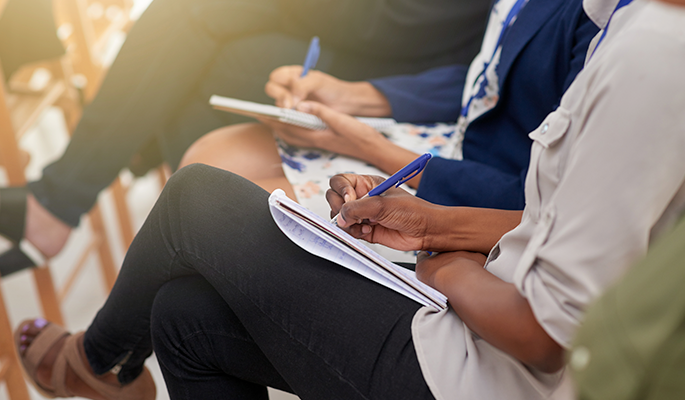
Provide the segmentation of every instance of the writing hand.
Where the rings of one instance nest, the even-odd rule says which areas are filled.
[[[326,105],[340,112],[351,115],[374,117],[383,117],[391,115],[390,105],[384,95],[367,82],[350,82],[341,80],[320,71],[312,70],[305,77],[301,77],[302,66],[284,66],[276,69],[271,73],[265,88],[266,94],[274,99],[277,106],[287,108],[296,107],[301,101],[308,100],[315,101]]]
[[[339,174],[332,177],[330,181],[330,185],[331,189],[327,190],[326,194],[326,198],[331,209],[331,218],[339,213],[341,208],[344,203],[361,198],[374,188],[384,181],[383,177],[369,175],[347,174]]]
[[[342,218],[337,219],[338,225],[356,237],[370,242],[379,243],[402,250],[423,250],[440,252],[455,251],[467,251],[487,254],[503,234],[517,226],[521,219],[521,211],[515,211],[465,207],[446,207],[430,203],[409,194],[403,190],[394,188],[387,191],[382,195],[359,199],[383,180],[377,177],[359,176],[351,174],[333,176],[330,181],[331,188],[326,195],[332,210],[332,216],[340,212]]]
[[[410,194],[402,189],[394,188],[388,190],[382,195],[359,199],[374,186],[383,181],[381,177],[358,176],[350,174],[333,176],[330,181],[331,188],[326,194],[334,216],[339,210],[338,225],[356,237],[374,243],[380,243],[399,250],[414,250],[423,249],[436,251],[445,250],[438,239],[442,230],[435,221],[440,219],[441,213],[448,212],[447,208],[429,203]]]
[[[262,121],[273,129],[274,133],[281,139],[291,145],[302,147],[313,147],[357,158],[369,162],[378,154],[379,150],[390,142],[379,132],[349,115],[339,112],[319,103],[307,101],[299,104],[297,109],[317,116],[325,122],[329,128],[325,130],[311,130],[277,122]]]

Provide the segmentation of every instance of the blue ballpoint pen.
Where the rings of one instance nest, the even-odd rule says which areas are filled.
[[[411,179],[421,172],[432,157],[431,153],[425,153],[404,167],[367,193],[363,198],[380,195],[392,187],[398,187]],[[337,219],[340,214],[338,213],[330,222],[337,225]]]
[[[301,77],[305,77],[309,71],[315,67],[318,60],[320,54],[320,50],[319,39],[316,35],[311,40],[307,53],[303,66],[303,70],[301,76]]]

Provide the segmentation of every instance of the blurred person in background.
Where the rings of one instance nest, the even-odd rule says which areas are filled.
[[[345,0],[335,1],[281,0],[222,1],[212,0],[154,0],[134,26],[93,101],[86,109],[63,156],[45,168],[41,179],[17,190],[0,190],[6,212],[15,216],[9,220],[0,220],[0,230],[16,244],[12,256],[0,257],[0,270],[15,270],[17,261],[29,265],[34,263],[26,253],[16,257],[21,239],[26,238],[44,255],[50,257],[58,253],[83,214],[90,210],[98,195],[134,159],[132,169],[140,174],[165,160],[174,170],[188,146],[203,134],[219,127],[247,120],[212,110],[206,103],[211,94],[217,93],[254,101],[268,101],[263,90],[269,71],[280,66],[302,62],[310,38],[315,35],[321,37],[322,49],[319,68],[346,79],[356,80],[401,73],[416,73],[433,67],[470,61],[478,50],[490,4],[490,0],[439,0],[428,2],[416,0]]]

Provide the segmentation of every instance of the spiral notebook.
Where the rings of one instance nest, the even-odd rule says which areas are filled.
[[[319,118],[313,115],[298,111],[274,106],[219,96],[214,94],[210,99],[209,103],[216,109],[256,118],[271,118],[286,123],[314,130],[323,130],[327,128],[326,124]],[[391,118],[377,118],[357,117],[358,120],[376,129],[380,129],[397,124],[395,120]]]
[[[433,307],[437,310],[444,310],[447,306],[447,298],[441,293],[417,279],[414,272],[390,262],[341,229],[288,198],[282,190],[278,189],[269,196],[269,203],[272,216],[278,226],[288,238],[308,252],[338,264],[358,273],[363,276],[387,287],[425,306]]]

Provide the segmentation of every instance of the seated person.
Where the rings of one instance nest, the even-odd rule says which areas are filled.
[[[314,70],[301,79],[301,67],[293,66],[275,69],[266,86],[266,93],[276,99],[276,104],[288,108],[295,106],[324,120],[331,129],[316,131],[264,120],[262,124],[236,125],[210,133],[190,147],[180,165],[200,162],[234,172],[256,183],[269,191],[280,188],[311,210],[321,215],[328,215],[328,206],[323,196],[328,180],[333,175],[349,171],[386,176],[395,172],[422,153],[429,152],[442,157],[431,161],[421,177],[410,181],[410,185],[417,187],[419,196],[437,204],[486,207],[516,210],[523,209],[523,185],[530,154],[531,139],[527,135],[557,106],[562,95],[583,66],[588,45],[598,29],[582,10],[582,1],[503,0],[495,3],[480,52],[468,70],[460,66],[440,67],[416,76],[400,76],[361,82],[347,82]],[[347,116],[392,117],[400,121],[430,125],[401,124],[379,132]],[[556,55],[542,60],[541,53]]]
[[[279,231],[268,210],[268,192],[234,174],[199,164],[185,168],[173,176],[130,248],[114,289],[86,332],[73,335],[43,320],[23,322],[17,329],[16,343],[23,362],[37,386],[54,395],[115,399],[124,398],[153,399],[152,381],[142,363],[152,350],[151,334],[172,398],[265,398],[265,385],[287,389],[304,398],[519,399],[572,398],[567,386],[559,385],[564,376],[564,349],[569,347],[587,307],[637,259],[685,207],[685,119],[680,111],[685,105],[685,80],[677,73],[684,68],[685,1],[637,1],[614,12],[616,0],[586,0],[590,16],[608,32],[587,65],[562,98],[560,104],[530,136],[534,139],[525,190],[526,204],[524,212],[434,205],[399,188],[360,200],[381,178],[348,174],[334,176],[328,196],[333,212],[340,210],[339,225],[358,238],[399,248],[421,248],[434,254],[422,253],[416,265],[417,278],[447,295],[450,307],[440,313],[299,248]],[[218,294],[162,289],[173,279],[200,275]],[[193,314],[187,311],[208,302],[225,302],[224,312],[208,315],[203,311]],[[199,324],[204,329],[187,334],[191,324]],[[182,303],[183,308],[165,308],[168,302]]]
[[[107,187],[129,163],[134,155],[148,148],[150,141],[173,170],[189,145],[206,132],[228,124],[247,120],[210,110],[206,102],[214,91],[225,92],[253,101],[266,101],[263,86],[268,72],[279,66],[300,62],[304,56],[309,38],[319,34],[323,43],[320,66],[346,79],[365,79],[393,74],[417,73],[433,67],[468,62],[478,51],[490,4],[490,0],[435,0],[428,3],[416,0],[381,1],[340,0],[334,8],[329,1],[286,0],[217,1],[213,0],[154,0],[135,24],[93,101],[86,109],[63,156],[45,168],[40,180],[28,184],[29,190],[0,190],[4,210],[0,214],[14,214],[9,220],[1,218],[0,233],[16,244],[25,238],[42,254],[50,258],[59,252],[82,215],[91,209],[101,191]],[[0,257],[0,274],[35,264],[32,259],[4,253]],[[22,1],[13,1],[8,6],[21,5]]]

